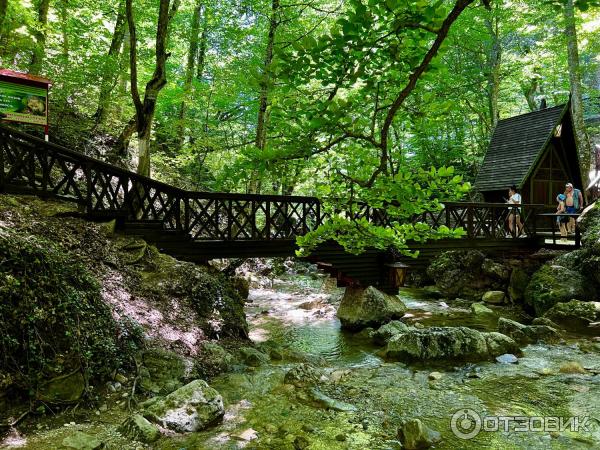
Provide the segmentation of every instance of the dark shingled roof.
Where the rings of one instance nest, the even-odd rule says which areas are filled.
[[[568,108],[567,104],[501,120],[498,124],[493,134],[491,142],[475,182],[475,188],[481,192],[505,189],[514,184],[521,189],[532,167],[540,156],[550,138],[555,128],[559,124]]]

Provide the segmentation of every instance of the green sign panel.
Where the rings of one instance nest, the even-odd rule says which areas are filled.
[[[43,88],[27,86],[10,82],[0,81],[0,112],[4,114],[6,120],[41,125],[47,125],[47,90]]]

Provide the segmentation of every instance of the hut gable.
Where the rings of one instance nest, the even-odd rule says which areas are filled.
[[[569,108],[568,104],[545,109],[499,121],[498,125],[494,131],[491,142],[475,182],[475,187],[479,192],[505,190],[507,186],[516,185],[522,189],[532,169],[541,157],[557,126],[562,120]]]

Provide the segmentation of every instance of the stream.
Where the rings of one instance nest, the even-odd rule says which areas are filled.
[[[516,364],[503,364],[493,361],[471,364],[447,362],[406,364],[386,361],[365,332],[355,334],[342,330],[335,313],[343,292],[329,279],[318,274],[300,275],[294,274],[274,279],[254,278],[247,307],[251,338],[260,350],[278,349],[271,353],[271,361],[258,367],[235,366],[231,372],[216,377],[209,383],[223,395],[226,412],[223,422],[202,432],[181,435],[171,434],[148,446],[126,442],[116,429],[127,413],[116,408],[78,421],[81,425],[62,423],[55,428],[31,430],[23,441],[6,439],[0,448],[59,449],[67,427],[72,426],[101,436],[106,448],[191,450],[196,449],[401,449],[398,430],[403,420],[417,418],[428,427],[440,433],[441,439],[432,449],[583,449],[600,448],[600,350],[590,337],[570,335],[559,345],[528,345]],[[471,313],[468,302],[433,299],[426,290],[404,289],[399,294],[408,308],[405,321],[426,326],[466,326],[485,331],[497,330],[497,315],[476,316]],[[315,388],[325,401],[317,405],[306,389],[284,383],[285,373],[305,362],[321,368],[322,375]],[[453,415],[455,425],[467,417],[483,418],[480,432],[464,440],[451,428]],[[559,369],[567,361],[578,361],[587,371],[583,374],[561,373]],[[495,308],[502,316],[525,321],[519,308]],[[577,424],[590,428],[573,431],[575,422],[565,422],[563,428],[553,425],[552,418],[577,417]],[[509,417],[522,417],[534,431],[515,431],[519,423]],[[507,431],[502,424],[511,424]]]
[[[227,411],[223,424],[211,430],[162,443],[166,449],[234,449],[238,448],[293,449],[401,449],[397,434],[398,426],[404,418],[417,418],[441,434],[442,440],[434,448],[445,449],[600,448],[600,434],[597,426],[600,419],[600,371],[583,374],[560,373],[559,368],[566,361],[577,361],[587,368],[600,369],[600,355],[596,346],[591,353],[589,337],[570,336],[562,345],[528,345],[516,364],[485,362],[477,364],[423,363],[408,365],[396,362],[387,362],[378,355],[378,349],[364,333],[354,334],[342,330],[334,312],[344,291],[333,286],[331,280],[297,276],[292,279],[276,280],[274,285],[252,289],[247,311],[252,339],[257,343],[274,343],[286,349],[285,354],[299,355],[308,354],[316,364],[323,365],[326,376],[317,388],[332,399],[355,406],[357,411],[346,412],[314,407],[302,391],[283,383],[285,373],[300,362],[283,359],[255,369],[220,376],[210,383],[224,396]],[[409,322],[420,322],[425,326],[467,326],[486,331],[496,330],[497,317],[474,317],[467,304],[454,303],[450,306],[442,301],[428,298],[424,291],[405,289],[399,294],[409,309],[407,316]],[[521,416],[543,418],[547,431],[541,431],[539,422],[531,421],[532,432],[504,431],[498,421],[490,420],[476,436],[470,439],[460,439],[451,430],[452,415],[466,409],[482,416]],[[565,422],[564,431],[553,431],[550,417],[570,417],[587,418],[590,430],[571,431]],[[519,309],[502,308],[502,316],[518,320],[521,314]],[[429,379],[432,371],[441,372],[438,380]]]

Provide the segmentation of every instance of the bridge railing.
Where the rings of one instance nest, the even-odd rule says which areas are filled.
[[[479,238],[494,239],[518,238],[522,236],[535,236],[537,232],[537,215],[544,209],[544,205],[536,204],[528,204],[518,205],[499,203],[451,202],[446,202],[440,211],[426,212],[416,216],[412,221],[426,223],[433,227],[445,226],[451,229],[462,228],[466,231],[466,238],[475,239]]]

